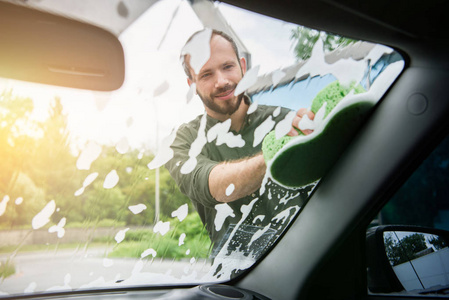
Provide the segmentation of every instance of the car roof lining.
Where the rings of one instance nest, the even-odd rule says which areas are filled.
[[[274,3],[268,0],[253,1],[225,0],[224,2],[265,15],[312,28],[347,37],[386,45],[408,54],[413,58],[412,65],[429,65],[430,62],[439,67],[442,62],[446,63],[447,46],[449,42],[449,31],[445,30],[449,25],[449,21],[444,12],[449,11],[449,2],[437,0],[423,1],[412,1],[408,2],[383,0],[379,1],[331,0],[305,0],[301,1],[279,0]],[[429,58],[426,50],[432,46],[433,57]],[[430,8],[437,7],[437,14]],[[437,24],[440,30],[432,30]]]

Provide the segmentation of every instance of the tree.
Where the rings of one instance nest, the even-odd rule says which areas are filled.
[[[29,134],[36,125],[28,118],[33,110],[33,103],[30,98],[26,98],[14,96],[12,90],[4,91],[0,94],[0,183],[0,195],[7,195],[25,164],[30,161],[29,149],[33,147],[35,140]]]
[[[0,219],[0,223],[3,228],[14,228],[29,224],[30,225],[33,217],[46,205],[45,194],[45,190],[37,187],[31,179],[24,173],[20,172],[18,175],[13,188],[11,189],[9,194],[10,200],[7,206],[4,214]]]
[[[447,247],[447,243],[445,239],[443,237],[439,236],[431,236],[428,240],[429,243],[433,245],[433,246],[436,250],[440,250],[446,247]]]
[[[41,138],[37,141],[36,146],[31,153],[33,160],[27,165],[27,171],[35,183],[46,190],[47,194],[48,200],[56,199],[66,188],[76,188],[71,183],[76,170],[75,166],[76,158],[71,154],[70,150],[68,124],[67,117],[64,113],[62,104],[59,98],[56,97],[49,107],[49,116],[44,122],[40,123],[40,127],[43,134]]]
[[[405,237],[398,241],[391,236],[395,233],[385,235],[384,240],[385,247],[388,258],[393,266],[412,260],[417,257],[417,253],[427,249],[424,235],[419,233],[412,234]]]
[[[356,40],[351,39],[342,37],[337,35],[334,35],[307,28],[302,26],[299,26],[291,31],[291,40],[293,40],[295,54],[298,60],[305,60],[309,58],[312,52],[313,47],[320,37],[323,41],[324,47],[324,51],[327,52],[333,51],[339,47],[344,47],[356,42]]]

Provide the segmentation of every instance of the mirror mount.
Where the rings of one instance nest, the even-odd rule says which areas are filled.
[[[366,238],[367,260],[368,286],[369,290],[374,293],[383,293],[400,292],[404,289],[394,272],[388,260],[385,250],[383,235],[384,231],[390,226],[379,226],[368,229]]]

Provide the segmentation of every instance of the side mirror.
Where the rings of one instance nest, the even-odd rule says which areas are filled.
[[[95,26],[30,8],[5,2],[0,2],[0,77],[53,85],[101,91],[109,91],[118,89],[124,81],[124,55],[122,47],[116,36]]]
[[[430,228],[412,226],[386,225],[372,228],[368,230],[367,235],[368,286],[370,291],[375,293],[410,292],[421,294],[432,293],[439,293],[449,289],[449,232],[447,231]]]

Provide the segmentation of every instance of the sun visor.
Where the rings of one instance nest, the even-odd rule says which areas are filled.
[[[89,24],[10,3],[0,2],[0,77],[60,86],[101,91],[111,91],[120,88],[124,80],[125,69],[123,48],[117,37],[105,30]]]

